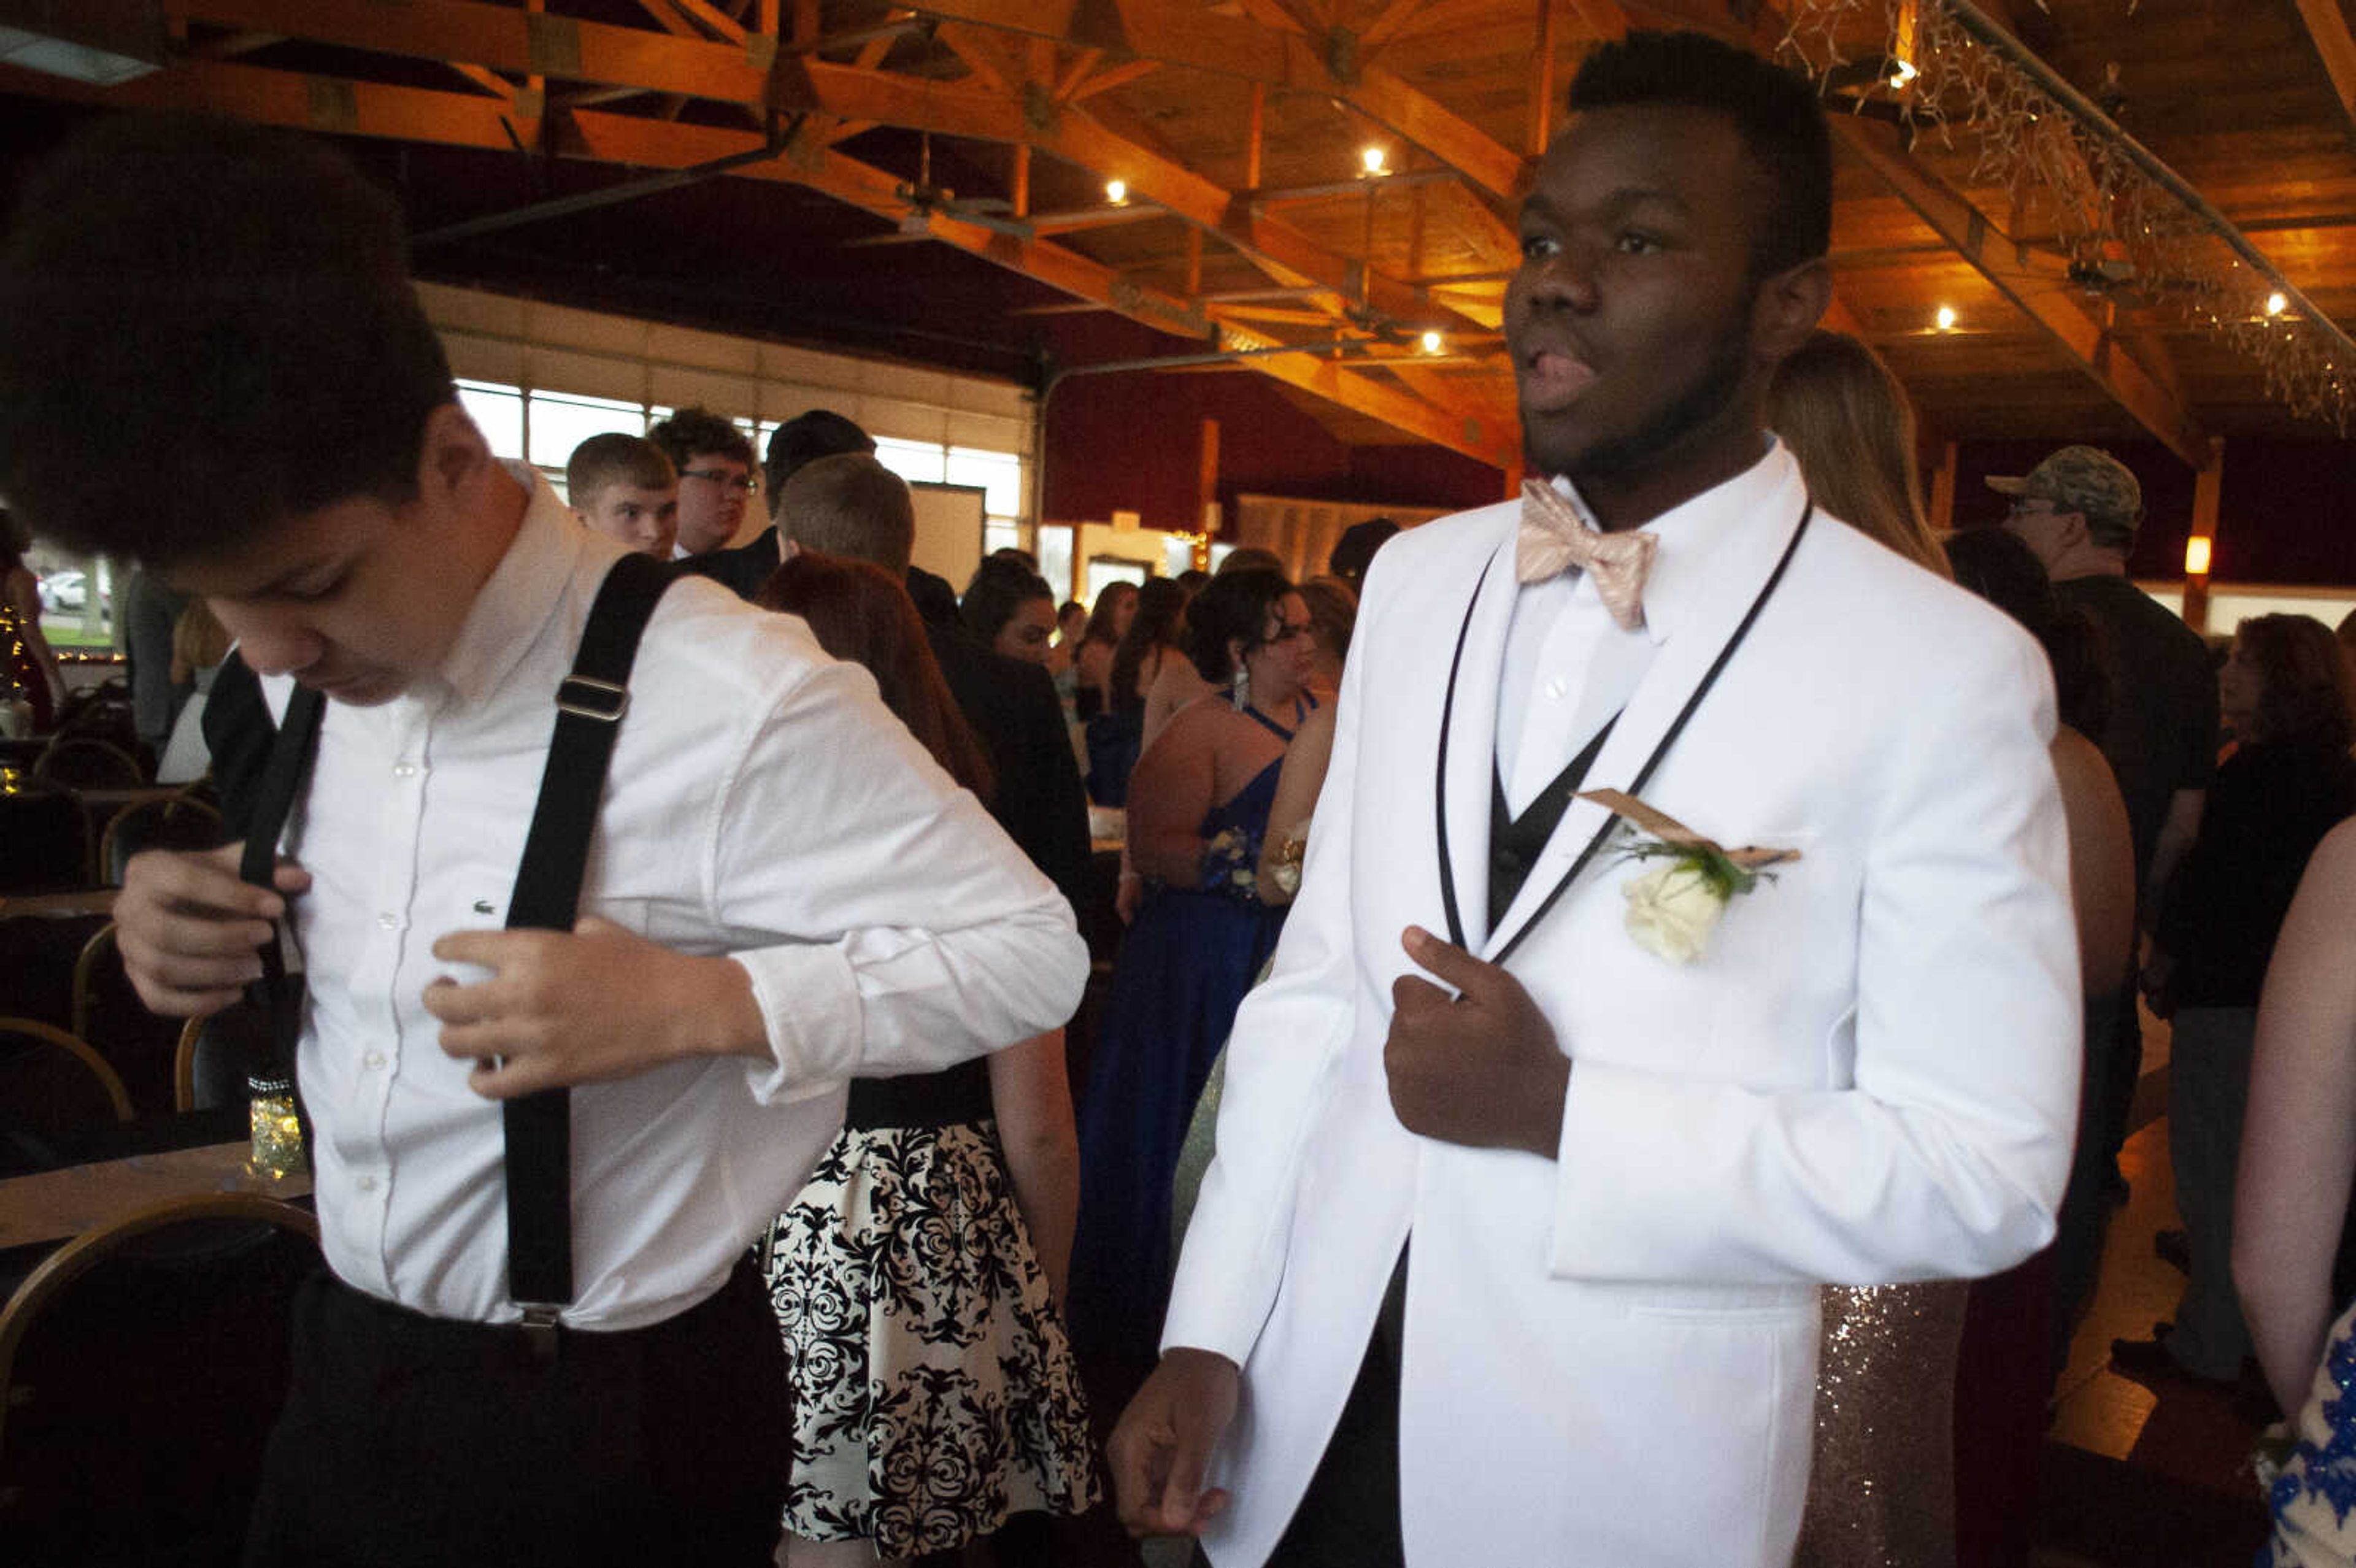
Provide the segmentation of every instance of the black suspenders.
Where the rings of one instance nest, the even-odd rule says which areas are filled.
[[[633,553],[614,563],[593,603],[572,671],[554,694],[557,715],[537,802],[509,905],[507,927],[568,931],[573,926],[588,849],[617,731],[628,707],[627,683],[643,630],[675,572],[649,557]],[[509,1243],[509,1295],[524,1308],[526,1327],[548,1331],[573,1296],[570,1200],[569,1093],[561,1087],[507,1101],[503,1106]],[[325,701],[317,692],[297,686],[264,772],[240,870],[244,880],[268,887],[279,838],[315,753]],[[286,972],[279,942],[265,946],[262,988],[280,1059],[291,1072],[301,1021],[300,983]]]

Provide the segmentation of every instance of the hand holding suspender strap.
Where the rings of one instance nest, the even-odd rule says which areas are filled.
[[[509,904],[508,927],[570,931],[575,922],[581,883],[616,732],[628,707],[627,682],[645,625],[676,573],[650,557],[633,553],[614,563],[593,603],[572,671],[555,692],[556,719],[537,804]],[[571,1237],[569,1093],[558,1088],[508,1101],[504,1107],[511,1297],[521,1306],[537,1349],[552,1351],[559,1312],[573,1296]],[[240,869],[242,880],[271,888],[278,840],[305,782],[316,745],[326,700],[316,690],[298,686],[286,708],[263,777]],[[283,940],[264,946],[261,999],[269,1011],[278,1063],[291,1075],[301,1026],[301,983],[285,968]]]
[[[241,857],[240,876],[246,882],[273,891],[277,843],[305,782],[317,742],[326,699],[317,690],[297,686],[289,700],[259,784],[254,813]],[[287,930],[281,923],[261,951],[264,974],[247,993],[266,1017],[273,1072],[294,1084],[296,1049],[302,1022],[303,982],[286,966]],[[308,1145],[311,1128],[305,1116],[302,1121],[302,1135]],[[298,1117],[301,1105],[297,1083]]]
[[[557,714],[536,808],[509,902],[509,929],[571,931],[615,740],[629,703],[627,683],[642,633],[661,594],[677,577],[668,566],[635,552],[615,562],[593,603],[573,668],[556,693]],[[571,1214],[569,1091],[559,1087],[509,1100],[504,1106],[509,1254],[509,1294],[521,1307],[537,1349],[551,1353],[559,1313],[573,1297]]]

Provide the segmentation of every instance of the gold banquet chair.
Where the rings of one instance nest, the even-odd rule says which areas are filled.
[[[320,1264],[316,1218],[306,1211],[256,1193],[212,1193],[174,1200],[74,1237],[34,1269],[0,1310],[0,1532],[10,1561],[32,1564],[237,1562],[269,1432],[286,1391],[289,1317],[296,1287]]]
[[[76,1136],[94,1123],[132,1120],[132,1102],[121,1076],[92,1048],[76,1035],[37,1019],[0,1016],[0,1175],[50,1168],[59,1163]]]

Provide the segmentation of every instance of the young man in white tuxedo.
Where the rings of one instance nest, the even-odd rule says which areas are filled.
[[[1111,1454],[1124,1518],[1138,1533],[1194,1533],[1214,1564],[1759,1565],[1788,1563],[1807,1476],[1820,1282],[1869,1283],[2001,1270],[2050,1239],[2075,1124],[2079,1013],[2061,811],[2045,749],[2055,720],[2043,656],[2001,616],[1811,507],[1796,463],[1762,429],[1763,390],[1828,302],[1829,149],[1812,89],[1751,56],[1693,35],[1637,35],[1590,56],[1526,204],[1506,313],[1531,471],[1552,493],[1433,523],[1393,540],[1370,573],[1303,884],[1269,980],[1246,1004],[1232,1035],[1216,1148],[1179,1264],[1159,1368],[1121,1419]],[[1581,790],[1620,790],[1721,847],[1784,852],[1708,926],[1649,898],[1665,862]]]

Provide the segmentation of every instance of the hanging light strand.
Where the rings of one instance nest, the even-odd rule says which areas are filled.
[[[1788,25],[1778,52],[1794,59],[1823,86],[1847,59],[1840,37],[1855,37],[1860,18],[1879,17],[1885,59],[1904,59],[1914,74],[1885,87],[1906,125],[1970,162],[1965,186],[2003,193],[2011,206],[2049,228],[2072,279],[2091,293],[2115,298],[2126,293],[2147,322],[2211,333],[2262,372],[2266,397],[2347,435],[2356,399],[2345,369],[2356,364],[2356,346],[2196,190],[1966,0],[1783,0]]]

